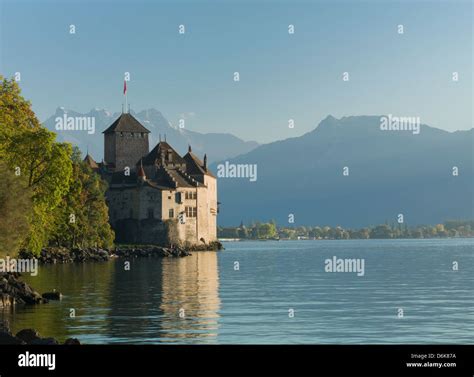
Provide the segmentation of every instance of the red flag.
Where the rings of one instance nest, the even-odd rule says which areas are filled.
[[[127,88],[126,81],[125,79],[124,81],[124,86],[123,93],[125,96]]]

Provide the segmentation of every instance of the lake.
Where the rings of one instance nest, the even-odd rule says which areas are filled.
[[[42,266],[37,277],[24,275],[24,279],[41,293],[57,289],[64,294],[63,300],[36,306],[18,307],[1,312],[9,320],[14,331],[31,327],[37,329],[41,335],[61,339],[75,337],[88,344],[124,343],[141,344],[261,344],[268,343],[301,344],[325,344],[474,343],[474,239],[437,239],[433,240],[357,240],[228,242],[224,244],[226,250],[219,252],[195,252],[192,256],[179,259],[135,259],[130,261],[130,270],[125,269],[124,259],[115,259],[109,262]],[[359,258],[365,263],[362,277],[355,272],[325,272],[326,260]],[[453,270],[454,261],[458,263],[458,270]]]

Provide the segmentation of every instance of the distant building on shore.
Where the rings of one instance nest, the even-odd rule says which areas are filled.
[[[112,125],[104,131],[104,160],[99,164],[88,154],[85,160],[93,170],[97,171],[109,184],[106,196],[109,209],[110,222],[116,234],[116,242],[121,243],[172,245],[192,246],[217,241],[217,186],[216,177],[208,170],[206,154],[202,161],[193,154],[190,145],[187,154],[182,157],[165,141],[161,140],[150,152],[148,136],[150,131],[129,113],[123,113]]]

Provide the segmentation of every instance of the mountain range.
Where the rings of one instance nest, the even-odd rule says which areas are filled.
[[[313,130],[301,136],[261,145],[255,142],[242,140],[228,133],[212,133],[204,134],[175,127],[157,110],[150,109],[132,113],[150,132],[150,150],[158,142],[160,133],[180,153],[184,154],[190,144],[198,157],[207,154],[211,169],[218,178],[218,199],[220,203],[219,224],[225,226],[273,219],[282,225],[322,225],[350,227],[361,227],[389,222],[396,223],[401,213],[406,225],[432,224],[451,219],[473,219],[474,170],[473,165],[473,146],[474,130],[449,132],[421,124],[418,132],[381,129],[381,116],[352,116],[339,119],[329,115]],[[66,115],[70,117],[95,117],[95,134],[75,131],[58,131],[58,140],[71,142],[79,146],[85,154],[86,148],[97,161],[101,161],[103,154],[103,138],[101,132],[121,114],[95,109],[86,114],[58,108],[55,114],[44,122],[46,127],[55,131],[56,118]],[[256,178],[219,177],[220,170],[229,173],[228,167],[256,167]],[[288,223],[293,216],[295,223]]]
[[[301,136],[258,146],[247,153],[226,160],[227,168],[232,165],[257,166],[257,179],[230,177],[218,177],[218,190],[220,205],[219,224],[225,226],[274,219],[281,225],[322,225],[352,227],[362,227],[386,222],[397,223],[398,215],[402,213],[404,224],[411,225],[440,223],[448,219],[473,219],[473,142],[474,130],[449,132],[421,124],[418,135],[411,131],[381,130],[381,116],[351,116],[338,119],[328,115],[314,130]],[[229,172],[222,161],[210,165],[213,171],[222,175]],[[288,221],[294,215],[294,224]]]
[[[185,154],[190,144],[194,153],[202,158],[206,152],[209,162],[222,160],[246,153],[258,146],[258,142],[250,141],[245,141],[229,133],[201,133],[173,126],[158,110],[151,108],[137,113],[133,111],[129,112],[151,131],[150,136],[150,150],[158,143],[160,135],[168,141],[180,154]],[[96,161],[102,161],[104,144],[102,132],[118,118],[121,113],[112,113],[102,109],[94,109],[87,113],[81,113],[71,110],[67,110],[62,107],[58,107],[53,115],[44,121],[44,126],[57,133],[57,141],[70,142],[79,147],[84,154],[88,151]],[[92,135],[85,131],[69,130],[57,131],[56,126],[56,118],[63,119],[65,115],[72,118],[79,117],[86,117],[95,121],[95,131]]]

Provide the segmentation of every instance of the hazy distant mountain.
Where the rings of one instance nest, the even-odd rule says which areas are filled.
[[[249,222],[253,220],[266,221],[273,218],[280,224],[288,223],[288,214],[295,214],[295,225],[324,225],[363,226],[388,222],[396,222],[397,214],[403,214],[405,222],[409,225],[441,222],[447,219],[473,219],[473,130],[452,133],[422,125],[418,135],[408,131],[380,131],[380,116],[356,116],[339,119],[329,116],[321,122],[316,129],[302,136],[263,145],[244,155],[228,161],[232,164],[257,164],[257,180],[253,182],[243,178],[218,178],[218,190],[221,207],[219,221],[220,225],[238,225],[240,221]],[[459,168],[459,176],[453,176],[453,165]],[[343,167],[349,167],[349,176],[343,176]],[[212,169],[217,173],[217,164],[213,164]]]
[[[159,135],[166,136],[167,141],[179,152],[183,154],[187,152],[188,144],[192,146],[194,153],[201,157],[206,153],[210,162],[233,157],[247,153],[259,145],[253,141],[244,141],[230,134],[224,133],[213,133],[203,134],[171,126],[168,120],[158,111],[154,109],[148,109],[137,113],[130,111],[143,125],[151,131],[150,138],[150,150],[154,147],[159,140]],[[71,142],[78,146],[85,153],[88,147],[90,153],[97,161],[101,161],[103,156],[103,132],[121,113],[111,113],[102,109],[93,109],[89,113],[83,114],[59,107],[54,114],[44,122],[45,126],[58,134],[58,140]],[[85,131],[56,131],[56,118],[63,118],[65,113],[69,117],[88,117],[95,118],[95,133],[89,134]]]

